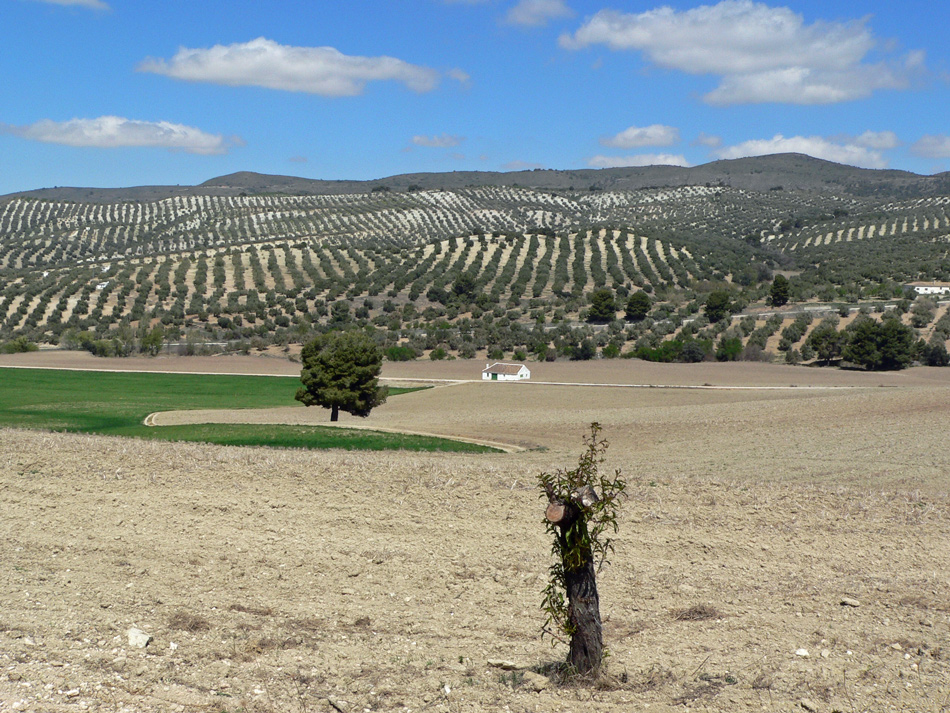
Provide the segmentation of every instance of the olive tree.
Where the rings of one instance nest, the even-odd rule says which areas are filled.
[[[591,424],[590,433],[584,440],[586,447],[575,469],[539,474],[539,484],[548,503],[545,514],[545,521],[548,533],[553,536],[552,552],[554,560],[549,569],[549,580],[544,592],[542,607],[547,616],[541,632],[557,641],[569,636],[568,664],[575,673],[596,675],[599,671],[604,653],[596,574],[613,548],[607,531],[616,532],[619,500],[627,484],[617,469],[612,478],[599,474],[598,467],[604,462],[608,441],[601,436],[601,426],[596,422]]]

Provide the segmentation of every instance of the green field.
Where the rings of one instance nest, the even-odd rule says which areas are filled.
[[[0,426],[180,441],[196,441],[232,445],[322,449],[339,448],[354,450],[393,450],[489,452],[495,449],[445,439],[331,427],[307,426],[211,424],[168,427],[147,427],[142,424],[147,415],[155,411],[213,409],[247,409],[299,406],[294,397],[299,381],[283,377],[136,373],[19,369],[3,369],[0,373]],[[390,389],[390,398],[415,389]]]

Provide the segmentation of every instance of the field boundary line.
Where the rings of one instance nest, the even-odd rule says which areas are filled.
[[[509,382],[532,385],[573,386],[647,389],[683,389],[706,390],[829,390],[883,388],[889,388],[877,386],[873,387],[861,385],[735,385],[714,385],[710,384],[696,385],[656,384],[633,384],[582,382],[557,382],[521,381],[519,382]]]
[[[830,390],[853,389],[882,388],[900,388],[896,386],[890,387],[859,385],[719,385],[707,384],[701,385],[655,384],[636,383],[634,384],[595,382],[560,382],[527,380],[503,382],[480,379],[444,379],[409,377],[380,377],[380,381],[389,381],[431,383],[440,383],[448,386],[467,384],[490,384],[494,387],[502,384],[507,385],[533,385],[622,388],[651,389],[742,390]]]
[[[152,374],[179,375],[231,376],[274,377],[300,379],[300,374],[278,374],[239,372],[162,370],[152,369],[121,369],[51,366],[22,365],[0,364],[0,368],[7,369],[21,369],[67,371],[88,372]]]
[[[900,386],[870,385],[719,385],[709,384],[697,385],[637,383],[633,384],[594,382],[560,382],[527,380],[504,382],[481,379],[449,379],[414,377],[388,377],[380,376],[379,381],[385,381],[438,384],[444,386],[451,386],[467,384],[515,385],[532,385],[650,389],[736,390],[851,390],[875,388],[901,388]],[[88,372],[181,375],[214,376],[271,377],[300,379],[299,374],[282,374],[246,372],[194,371],[160,370],[154,369],[119,369],[0,364],[0,369],[21,369]]]

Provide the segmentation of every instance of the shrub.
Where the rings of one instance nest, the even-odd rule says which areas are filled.
[[[416,357],[416,351],[411,347],[403,345],[391,346],[384,350],[384,355],[387,360],[394,362],[407,361],[414,360]]]
[[[743,346],[741,340],[737,337],[727,337],[725,336],[720,339],[716,349],[716,359],[719,361],[734,361],[738,360],[743,351]]]
[[[31,352],[39,350],[38,345],[30,341],[24,336],[20,336],[3,344],[0,348],[0,352],[7,354]]]
[[[921,360],[924,365],[943,367],[950,366],[950,356],[944,343],[940,342],[933,342],[922,349]]]
[[[597,354],[597,348],[592,339],[585,339],[571,348],[570,357],[571,360],[590,360],[595,358]]]

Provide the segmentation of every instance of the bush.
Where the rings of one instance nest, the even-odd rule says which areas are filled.
[[[739,359],[743,351],[742,341],[737,337],[724,337],[720,339],[716,349],[716,359],[719,361],[735,361]]]
[[[911,322],[914,328],[922,328],[928,325],[933,319],[935,315],[936,303],[932,300],[925,297],[920,297],[914,304],[911,310],[912,314]]]
[[[597,347],[591,339],[584,339],[578,345],[571,347],[570,358],[572,360],[590,360],[595,358],[597,354]]]
[[[938,342],[927,345],[922,351],[921,356],[921,360],[924,365],[942,367],[950,366],[950,354],[947,350],[945,344]]]
[[[398,346],[391,346],[384,350],[384,355],[387,360],[394,362],[407,361],[413,360],[417,357],[415,350],[411,347],[403,345]]]
[[[3,344],[0,348],[0,352],[4,354],[22,353],[29,352],[38,351],[39,348],[37,344],[31,342],[23,335]]]

